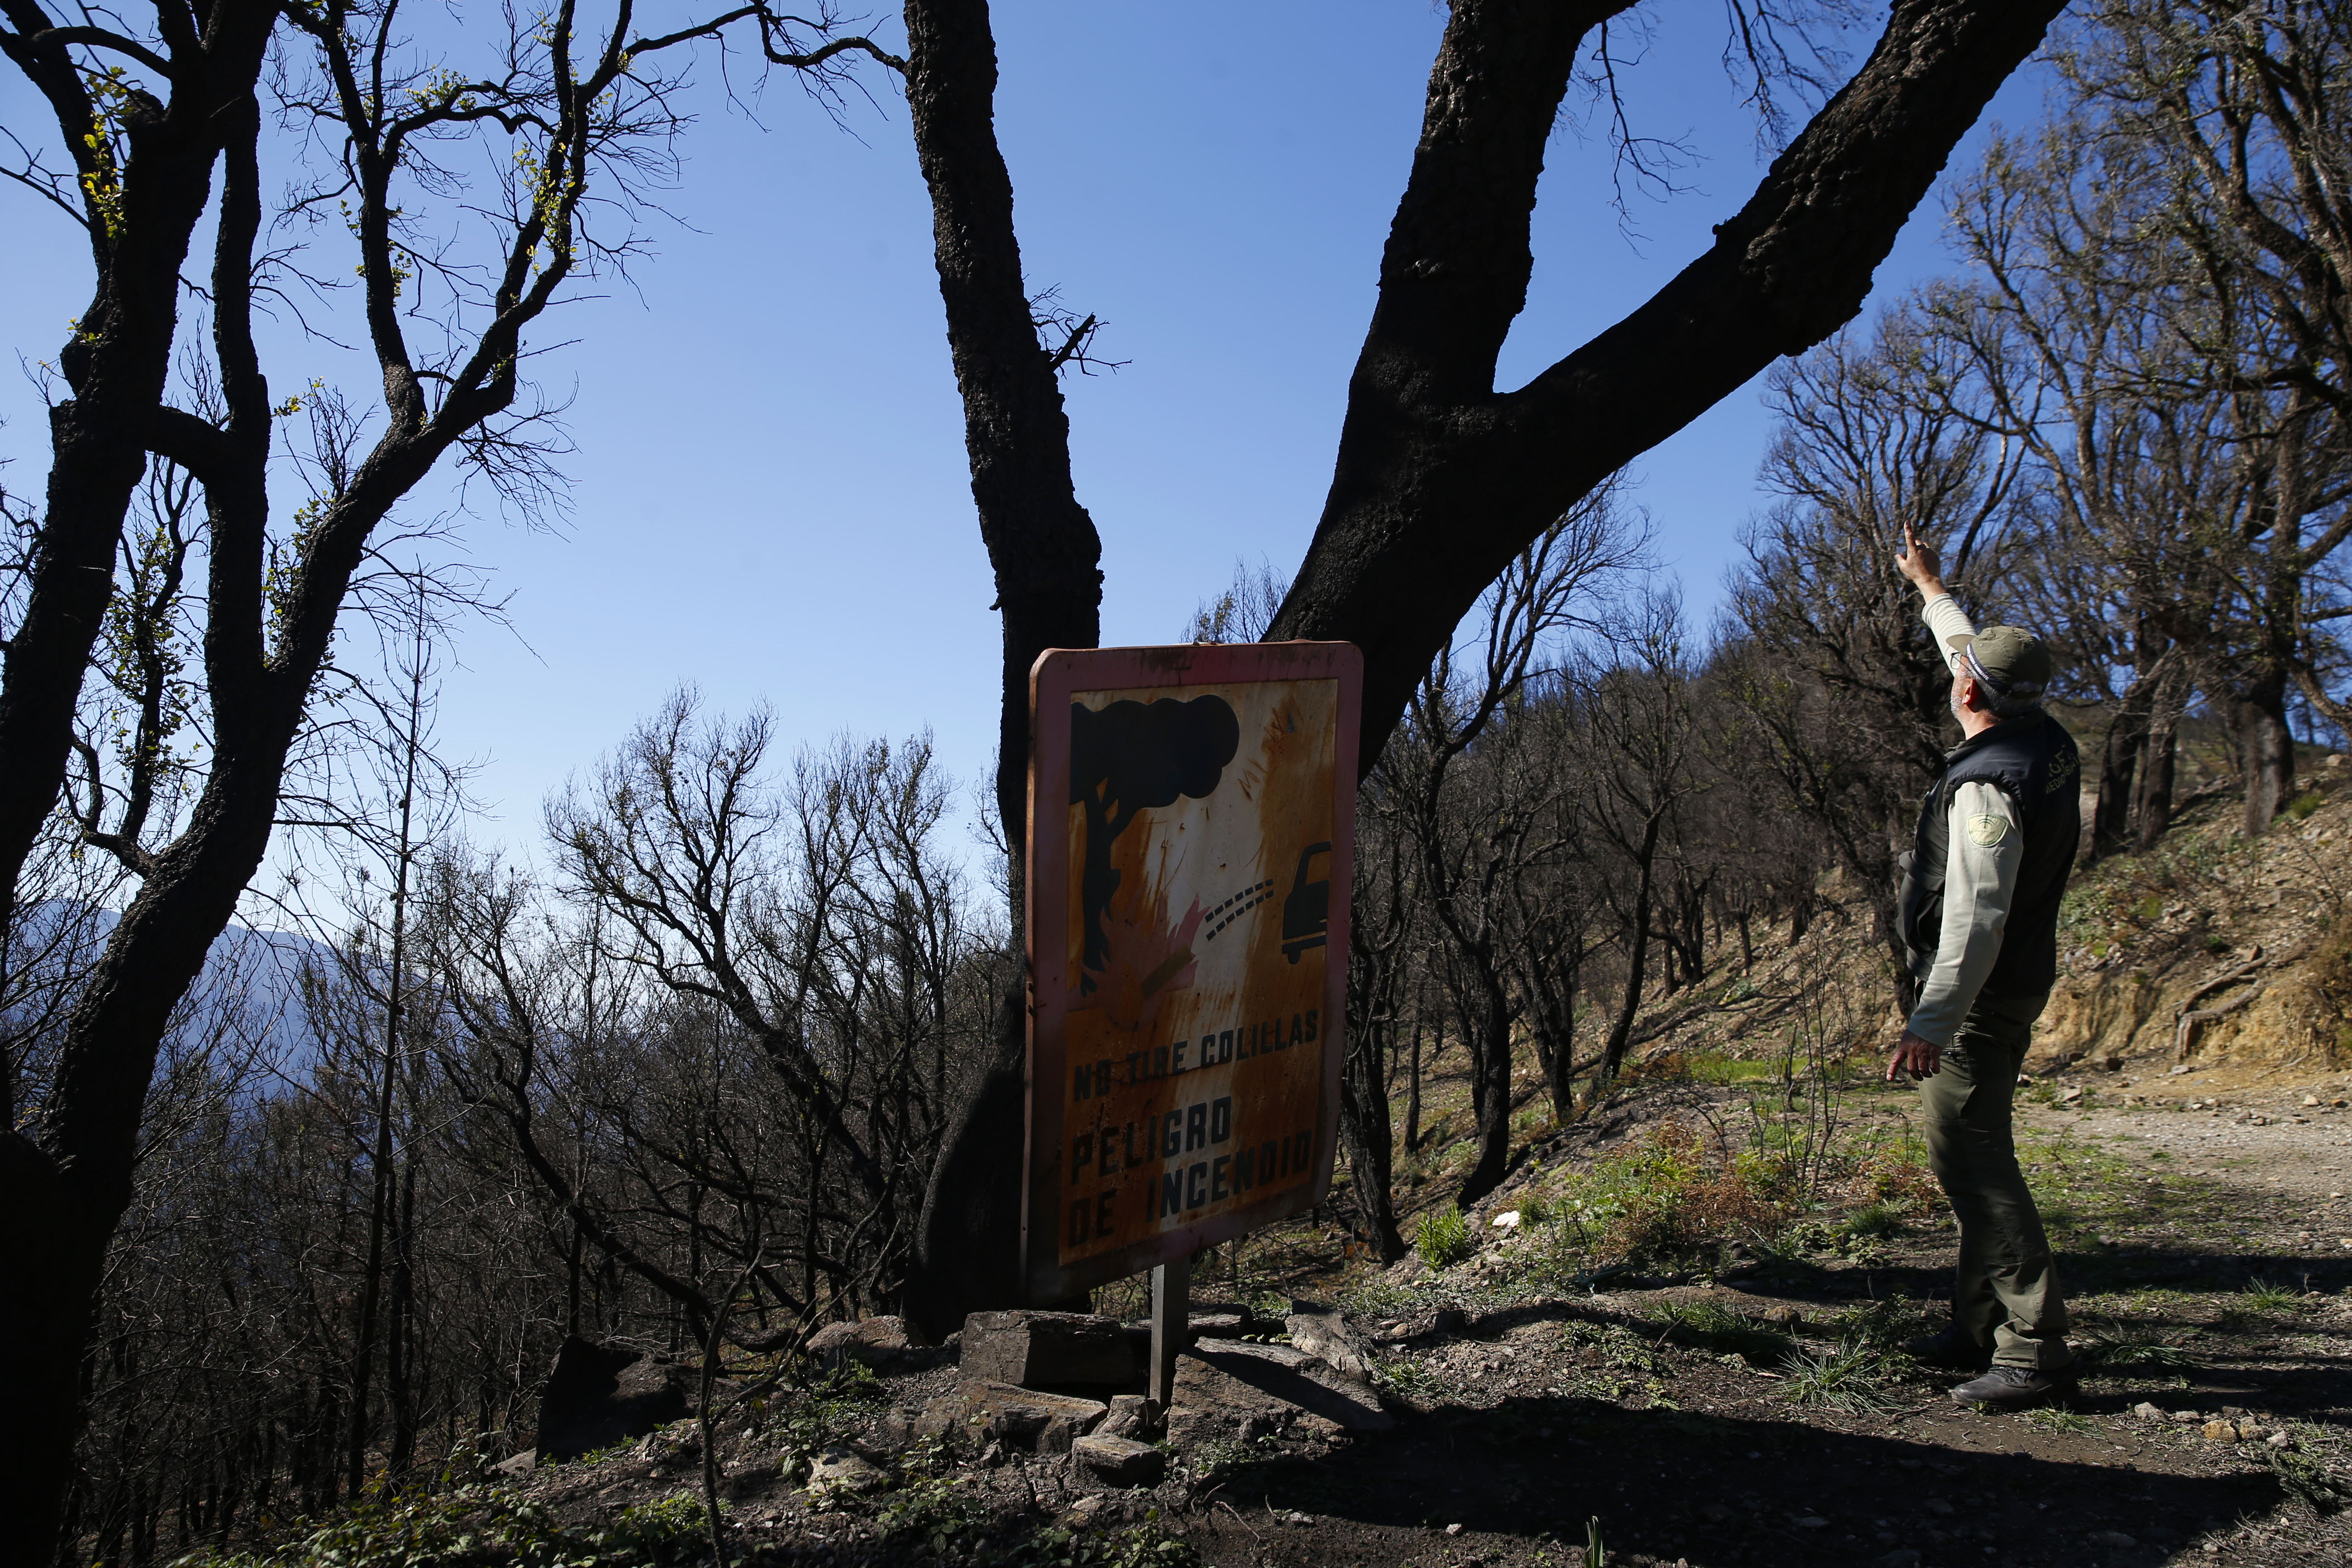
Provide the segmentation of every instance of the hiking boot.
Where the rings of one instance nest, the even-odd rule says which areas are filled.
[[[1990,1366],[1991,1353],[1989,1348],[1979,1345],[1956,1325],[1931,1335],[1908,1342],[1904,1347],[1905,1353],[1923,1366],[1959,1372],[1982,1373]]]
[[[2005,1365],[1994,1365],[1984,1375],[1950,1390],[1952,1399],[1962,1404],[2003,1410],[2022,1409],[2048,1403],[2071,1400],[2077,1392],[2078,1376],[2072,1364],[2053,1370]]]

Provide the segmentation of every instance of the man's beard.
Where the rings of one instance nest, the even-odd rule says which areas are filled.
[[[1948,693],[1948,705],[1955,720],[1965,726],[1966,721],[1966,712],[1962,706],[1959,692],[1956,689]]]

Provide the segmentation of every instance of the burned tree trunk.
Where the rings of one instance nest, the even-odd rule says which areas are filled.
[[[1465,0],[1454,7],[1432,77],[1422,137],[1382,259],[1379,302],[1351,382],[1334,479],[1314,541],[1268,637],[1350,639],[1366,653],[1362,764],[1369,769],[1437,648],[1518,549],[1608,476],[1676,431],[1777,359],[1810,349],[1859,312],[1876,266],[1991,94],[2038,45],[2063,0],[1900,0],[1867,61],[1780,154],[1744,208],[1717,227],[1717,244],[1639,309],[1514,393],[1495,390],[1496,363],[1530,277],[1529,222],[1544,151],[1580,38],[1621,6]]]
[[[1810,348],[1859,311],[1876,266],[1987,100],[2037,45],[2063,0],[1899,0],[1872,56],[1793,142],[1707,251],[1635,312],[1513,394],[1494,390],[1495,365],[1532,272],[1528,226],[1546,147],[1582,41],[1626,6],[1618,1],[1456,0],[1430,80],[1423,136],[1382,260],[1380,301],[1352,379],[1335,476],[1314,542],[1266,639],[1324,638],[1354,641],[1367,657],[1360,768],[1369,774],[1441,645],[1513,558],[1625,463],[1681,428],[1777,358]],[[934,206],[936,254],[967,428],[974,492],[1004,615],[999,805],[1016,866],[1023,848],[1027,667],[1045,647],[1092,647],[1097,636],[1098,540],[1073,489],[1054,357],[1037,342],[1020,272],[1009,183],[992,126],[996,60],[985,0],[908,0],[908,90],[918,151]],[[934,1170],[906,1302],[912,1321],[941,1333],[970,1310],[1015,1303],[1023,997],[1008,994],[992,1058]]]
[[[2136,678],[2127,689],[2111,721],[2104,745],[2088,858],[2094,861],[2123,851],[2128,843],[2131,811],[2138,794],[2138,771],[2149,735],[2151,716],[2159,683],[2158,672],[2147,669]]]
[[[1012,864],[1015,939],[1020,933],[1029,749],[1028,669],[1046,647],[1091,647],[1098,642],[1099,537],[1074,489],[1055,357],[1040,343],[1024,282],[1013,216],[1013,189],[992,128],[997,62],[986,0],[908,0],[906,82],[915,142],[934,212],[935,258],[965,421],[973,497],[993,570],[1003,625],[998,808]],[[992,1049],[931,1174],[903,1305],[910,1323],[935,1337],[954,1331],[969,1311],[1018,1303],[1026,983],[1016,983],[1001,1000]]]

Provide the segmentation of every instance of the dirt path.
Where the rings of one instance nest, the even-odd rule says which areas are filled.
[[[1171,1479],[1148,1493],[1088,1489],[1062,1458],[969,1455],[942,1485],[1024,1529],[1059,1519],[1100,1545],[1085,1562],[1129,1568],[1175,1560],[1147,1547],[1150,1531],[1172,1531],[1210,1568],[1570,1568],[1596,1526],[1614,1568],[1780,1568],[1783,1565],[2042,1568],[2352,1564],[2352,1080],[2269,1082],[2205,1072],[2133,1081],[2131,1073],[2063,1076],[2021,1090],[2020,1147],[2053,1236],[2087,1372],[2074,1408],[2012,1415],[1973,1415],[1948,1400],[1949,1383],[1885,1361],[1883,1347],[1938,1321],[1955,1237],[1941,1217],[1888,1234],[1816,1227],[1806,1245],[1736,1259],[1719,1276],[1612,1277],[1598,1289],[1529,1268],[1524,1237],[1433,1277],[1403,1267],[1351,1298],[1397,1429],[1349,1442],[1266,1436],[1183,1449]],[[829,1565],[965,1560],[914,1549],[888,1521],[909,1489],[815,1508],[769,1459],[744,1466],[730,1487],[754,1563]],[[1627,1148],[1664,1116],[1722,1116],[1738,1090],[1654,1085],[1538,1147],[1553,1170]],[[565,1468],[533,1485],[565,1513],[604,1519],[674,1489],[686,1470],[638,1462]],[[1847,1124],[1899,1129],[1916,1103],[1906,1092],[1855,1085],[1843,1091]],[[839,1433],[887,1467],[902,1460],[871,1420]]]
[[[2286,1494],[2271,1433],[2298,1459],[2352,1473],[2352,1110],[2301,1101],[2338,1096],[2345,1083],[2226,1084],[2202,1073],[2172,1079],[2142,1105],[2101,1103],[2146,1091],[2109,1079],[2081,1106],[2022,1104],[2019,1133],[2077,1310],[2076,1342],[2094,1366],[2074,1410],[2006,1416],[1972,1415],[1948,1401],[1946,1379],[1913,1378],[1872,1409],[1796,1403],[1799,1380],[1666,1324],[1671,1308],[1790,1331],[1816,1361],[1834,1358],[1842,1331],[1874,1303],[1945,1294],[1951,1232],[1934,1226],[1856,1259],[1782,1260],[1716,1284],[1675,1284],[1498,1306],[1390,1361],[1421,1410],[1394,1436],[1316,1460],[1275,1455],[1226,1468],[1194,1536],[1218,1565],[1568,1563],[1596,1518],[1613,1564],[2074,1565],[2352,1563],[2347,1520]],[[1908,1101],[1894,1093],[1864,1097],[1858,1111],[1899,1119]]]
[[[2023,1107],[2022,1124],[2042,1131],[2110,1139],[2142,1158],[2161,1151],[2173,1172],[2219,1180],[2229,1193],[2261,1201],[2250,1206],[2249,1218],[2263,1224],[2305,1219],[2352,1224],[2352,1208],[2344,1201],[2352,1174],[2352,1110],[2333,1101],[2352,1100],[2352,1078],[2271,1084],[2242,1075],[2210,1071],[2165,1079],[2147,1095],[2147,1105],[2114,1105],[2112,1095],[2101,1095],[2095,1110]],[[2286,1197],[2309,1207],[2283,1212],[2269,1200]]]

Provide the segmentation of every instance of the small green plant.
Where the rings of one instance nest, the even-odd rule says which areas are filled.
[[[1651,1341],[1621,1324],[1570,1320],[1560,1326],[1560,1338],[1569,1346],[1595,1352],[1589,1358],[1616,1372],[1650,1376],[1666,1370]]]
[[[585,1468],[596,1466],[619,1458],[643,1439],[633,1437],[625,1437],[604,1447],[582,1453],[572,1459],[555,1462]]]
[[[1586,1542],[1580,1556],[1580,1568],[1607,1568],[1608,1555],[1602,1539],[1599,1521],[1597,1516],[1589,1518]]]
[[[2163,1376],[2197,1366],[2197,1358],[2185,1347],[2145,1325],[2117,1323],[2105,1326],[2090,1335],[2080,1346],[2080,1355],[2087,1366],[2111,1376]]]
[[[1381,1362],[1374,1370],[1375,1380],[1384,1388],[1409,1401],[1417,1401],[1435,1388],[1436,1380],[1423,1361],[1406,1357],[1397,1357]]]
[[[1449,1207],[1425,1215],[1415,1234],[1414,1247],[1423,1261],[1432,1268],[1442,1269],[1465,1259],[1475,1249],[1467,1217],[1457,1208]]]
[[[2352,1481],[2336,1474],[2299,1446],[2285,1447],[2263,1447],[2256,1450],[2258,1457],[2276,1476],[2284,1489],[2323,1514],[2332,1514],[2352,1504]],[[2296,1436],[2306,1442],[2314,1434],[2310,1427],[2297,1429]]]
[[[2083,1433],[2096,1430],[2095,1423],[2080,1415],[2053,1405],[2036,1408],[2025,1413],[2025,1419],[2042,1429],[2056,1432]]]
[[[1560,1223],[1582,1249],[1611,1260],[1683,1259],[1711,1253],[1724,1241],[1765,1239],[1780,1227],[1787,1213],[1789,1161],[1778,1153],[1731,1156],[1711,1150],[1696,1129],[1671,1121],[1655,1127],[1641,1142],[1572,1176],[1561,1198]]]
[[[701,1500],[686,1493],[625,1510],[610,1528],[580,1531],[562,1526],[546,1506],[502,1488],[466,1486],[444,1491],[364,1501],[326,1518],[296,1525],[273,1545],[244,1552],[203,1552],[180,1558],[173,1568],[674,1568],[708,1554],[709,1536]]]
[[[1686,1070],[1690,1079],[1696,1082],[1726,1086],[1770,1079],[1779,1075],[1780,1065],[1769,1060],[1736,1058],[1718,1052],[1706,1052],[1688,1058]],[[1755,994],[1754,988],[1744,981],[1745,994],[1727,995],[1726,1001],[1744,1000]]]
[[[2248,1280],[2243,1293],[2250,1306],[2258,1311],[2277,1311],[2290,1309],[2299,1304],[2299,1293],[2291,1287],[2278,1284],[2258,1277]]]
[[[1788,1396],[1792,1403],[1864,1414],[1884,1414],[1898,1408],[1902,1403],[1890,1389],[1911,1371],[1910,1362],[1899,1352],[1861,1338],[1847,1337],[1827,1352],[1797,1352],[1783,1364],[1789,1381]]]
[[[1736,1355],[1757,1367],[1777,1367],[1799,1348],[1788,1335],[1769,1328],[1755,1319],[1716,1302],[1698,1301],[1670,1307],[1655,1314],[1664,1325],[1669,1337],[1678,1342],[1697,1344],[1717,1354]]]
[[[1279,1456],[1279,1440],[1270,1434],[1245,1441],[1236,1438],[1211,1440],[1192,1450],[1185,1463],[1191,1482],[1197,1488],[1212,1489],[1227,1481],[1237,1473]]]
[[[1871,1346],[1885,1352],[1899,1352],[1903,1345],[1930,1331],[1940,1310],[1932,1305],[1900,1295],[1884,1300],[1873,1301],[1851,1310],[1838,1319],[1839,1340]]]
[[[2217,933],[2211,933],[2205,938],[2204,946],[2209,954],[2218,956],[2231,952],[2234,945],[2230,940]]]
[[[982,1557],[995,1521],[984,1500],[961,1487],[955,1475],[915,1472],[908,1475],[902,1485],[887,1495],[877,1515],[876,1525],[884,1539],[906,1550],[927,1550],[942,1561],[973,1562]]]
[[[1883,1239],[1899,1236],[1905,1233],[1907,1205],[1894,1201],[1883,1201],[1865,1205],[1850,1215],[1843,1227],[1844,1236],[1854,1238]]]
[[[2324,796],[2315,792],[2303,795],[2289,802],[2284,809],[2285,814],[2296,820],[2306,819],[2324,804]]]
[[[656,1564],[685,1563],[698,1558],[709,1549],[709,1527],[703,1499],[683,1492],[624,1509],[615,1521],[610,1535],[611,1545],[630,1555],[623,1560]]]
[[[1141,1523],[1113,1533],[1084,1537],[1055,1528],[1043,1532],[1030,1542],[1029,1568],[1197,1568],[1200,1559],[1197,1550],[1182,1538],[1160,1530],[1156,1509]]]
[[[1518,1209],[1523,1226],[1532,1226],[1545,1224],[1553,1217],[1554,1206],[1552,1200],[1540,1191],[1531,1188],[1522,1194],[1518,1203]]]
[[[870,1368],[853,1362],[845,1368],[821,1375],[772,1423],[771,1433],[777,1444],[783,1477],[788,1481],[800,1479],[815,1455],[845,1439],[854,1423],[887,1395]]]
[[[1054,1525],[1024,1536],[1015,1523],[1001,1518],[982,1497],[963,1487],[953,1474],[917,1471],[886,1499],[875,1518],[877,1528],[897,1554],[928,1554],[937,1561],[964,1568],[1199,1568],[1198,1552],[1187,1542],[1164,1531],[1155,1509],[1139,1523],[1118,1531],[1087,1532]]]

